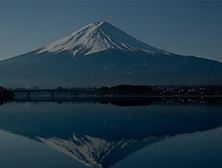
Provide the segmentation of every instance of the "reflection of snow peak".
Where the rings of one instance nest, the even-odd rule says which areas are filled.
[[[106,168],[121,160],[136,151],[146,146],[147,145],[160,140],[162,139],[156,137],[152,137],[146,138],[142,140],[132,140],[134,139],[128,140],[123,139],[120,141],[107,141],[104,139],[97,138],[85,135],[85,136],[79,138],[75,136],[75,134],[74,133],[72,138],[68,140],[64,140],[60,138],[55,137],[47,139],[45,139],[40,137],[36,138],[38,139],[45,144],[67,155],[68,155],[89,167],[97,167]]]
[[[117,49],[123,51],[135,51],[139,50],[144,51],[149,53],[156,52],[166,53],[165,51],[152,47],[132,37],[121,30],[115,27],[108,23],[104,22],[94,22],[96,23],[91,23],[77,31],[69,35],[50,44],[46,46],[40,51],[36,54],[39,54],[45,52],[52,52],[59,53],[67,50],[72,53],[73,57],[78,54],[87,55],[94,53],[103,51],[107,49]]]

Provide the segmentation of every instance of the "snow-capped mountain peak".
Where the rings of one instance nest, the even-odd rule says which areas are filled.
[[[83,55],[87,55],[107,50],[108,49],[117,49],[123,51],[130,51],[135,52],[133,51],[141,50],[150,53],[155,52],[168,53],[164,51],[150,46],[136,39],[119,29],[115,27],[109,23],[102,21],[104,22],[97,22],[91,23],[69,35],[54,42],[46,46],[36,54],[39,54],[45,52],[50,52],[59,53],[63,51],[68,51],[72,53],[73,57],[79,54]]]

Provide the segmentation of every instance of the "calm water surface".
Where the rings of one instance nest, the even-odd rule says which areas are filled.
[[[107,167],[124,168],[134,168],[138,167],[145,168],[193,168],[210,168],[222,168],[222,110],[222,106],[220,102],[200,99],[196,100],[191,100],[169,101],[163,100],[159,101],[147,99],[110,99],[90,100],[82,98],[70,101],[44,101],[30,100],[26,101],[22,100],[13,101],[0,106],[0,168],[51,168],[59,168],[63,167],[70,168],[76,167],[81,168],[94,167],[109,168]]]

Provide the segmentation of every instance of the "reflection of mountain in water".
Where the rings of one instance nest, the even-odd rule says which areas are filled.
[[[99,103],[95,104],[78,104],[67,103],[59,104],[52,102],[42,102],[36,103],[30,102],[22,104],[13,102],[7,105],[7,111],[2,110],[0,114],[0,129],[16,134],[28,137],[28,138],[39,141],[61,152],[66,154],[90,167],[102,167],[107,168],[146,146],[169,137],[186,133],[193,133],[199,131],[204,131],[216,128],[222,126],[222,120],[221,105],[216,104],[205,105],[196,104],[190,105],[173,104],[165,105],[163,102],[146,106],[135,106],[131,107],[125,106],[115,106],[111,104],[105,105]]]
[[[129,155],[146,146],[157,141],[161,140],[161,138],[155,137],[151,137],[140,140],[128,139],[130,140],[124,139],[123,139],[119,141],[109,141],[104,139],[92,137],[87,135],[85,135],[82,137],[78,137],[74,134],[73,133],[73,137],[67,140],[55,137],[47,139],[45,138],[38,137],[37,139],[39,140],[48,146],[57,150],[69,156],[90,167],[107,168],[111,166],[121,160],[125,158]]]

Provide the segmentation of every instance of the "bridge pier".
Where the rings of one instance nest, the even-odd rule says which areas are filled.
[[[31,93],[27,93],[27,98],[30,98],[31,97]]]
[[[54,99],[54,92],[51,93],[51,98]]]

